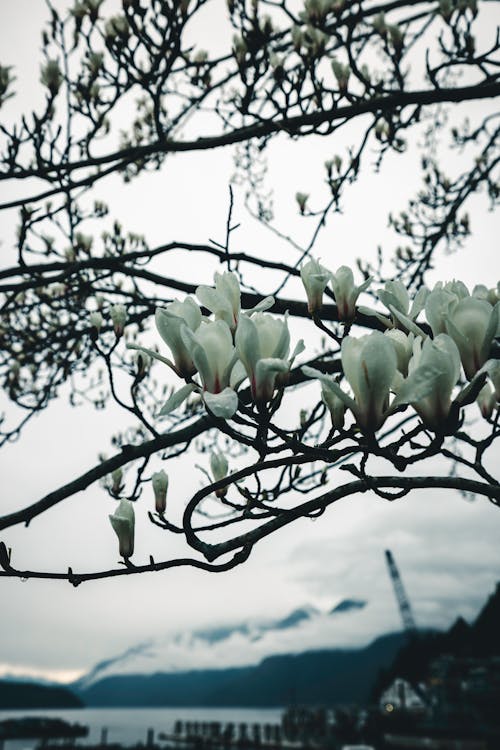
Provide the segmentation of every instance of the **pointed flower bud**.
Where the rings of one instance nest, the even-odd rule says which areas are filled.
[[[356,303],[360,294],[368,288],[372,280],[371,277],[358,286],[355,285],[352,270],[346,266],[341,266],[336,273],[331,275],[331,283],[338,311],[338,317],[341,322],[353,322],[356,312]]]
[[[50,93],[54,96],[58,92],[63,79],[58,60],[50,60],[50,58],[42,68],[40,82],[48,88]]]
[[[488,374],[493,386],[495,393],[496,400],[500,403],[500,360],[495,360],[489,363]]]
[[[323,294],[326,287],[331,276],[331,272],[323,266],[316,260],[312,259],[302,266],[300,273],[302,281],[306,291],[308,302],[308,309],[311,314],[321,309],[323,302]]]
[[[134,548],[135,517],[133,503],[126,499],[122,499],[119,504],[114,514],[109,515],[109,519],[119,541],[119,554],[126,559],[130,558],[133,554]]]
[[[476,400],[482,415],[486,419],[490,419],[496,406],[496,401],[495,394],[490,384],[487,382],[481,390]]]
[[[119,467],[111,473],[111,481],[112,479],[111,488],[112,492],[116,495],[118,495],[122,488],[123,470]]]
[[[219,481],[227,476],[228,472],[228,464],[227,460],[223,454],[212,452],[210,456],[210,466],[212,475],[215,482]],[[220,498],[224,497],[227,493],[227,487],[223,487],[215,492],[216,496]]]
[[[321,387],[322,399],[329,410],[331,417],[333,427],[338,430],[342,430],[344,426],[346,406],[340,397],[323,381]]]
[[[96,329],[97,333],[99,333],[103,324],[103,317],[100,312],[96,311],[90,312],[89,319],[90,325]]]
[[[122,336],[127,318],[127,311],[124,305],[120,304],[116,304],[111,307],[110,314],[111,319],[113,324],[115,335],[118,339]]]
[[[152,483],[155,499],[155,508],[157,513],[162,514],[166,511],[166,500],[169,481],[168,476],[163,469],[161,471],[157,472],[152,475]]]
[[[306,207],[307,201],[310,195],[302,192],[297,192],[295,196],[296,201],[299,207],[300,213],[304,214]]]
[[[347,90],[349,78],[351,73],[351,69],[349,65],[345,65],[338,61],[334,59],[331,62],[332,69],[340,90],[341,92],[345,92]]]
[[[136,351],[134,358],[137,368],[137,374],[142,377],[149,369],[151,365],[151,357],[147,353],[140,351]]]

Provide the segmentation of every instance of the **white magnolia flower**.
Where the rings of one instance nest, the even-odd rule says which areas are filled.
[[[163,514],[166,509],[166,500],[169,481],[168,476],[163,469],[152,475],[152,485],[155,498],[155,508],[158,513]]]
[[[354,394],[355,406],[354,413],[359,426],[365,431],[371,433],[376,431],[383,423],[385,419],[385,413],[388,407],[390,387],[397,369],[397,360],[394,345],[381,333],[376,331],[370,334],[359,338],[347,337],[342,341],[341,352],[341,360],[345,376]]]
[[[316,377],[348,407],[354,415],[359,426],[366,434],[373,434],[398,407],[408,403],[417,403],[431,393],[437,380],[441,375],[441,370],[433,366],[422,367],[412,376],[404,380],[399,376],[400,385],[396,398],[389,404],[390,389],[394,389],[397,371],[397,359],[394,346],[390,339],[382,333],[376,331],[358,339],[348,336],[342,341],[341,356],[344,373],[353,391],[354,399],[347,395],[333,379],[309,367],[304,367],[303,372],[310,377]]]
[[[408,364],[413,354],[413,344],[415,337],[413,333],[406,334],[399,329],[389,329],[384,332],[384,335],[390,340],[394,347],[397,359],[397,369],[402,376],[406,377],[408,373]]]
[[[195,366],[200,376],[203,387],[203,395],[206,405],[216,416],[225,417],[232,416],[236,411],[238,403],[236,392],[230,387],[230,377],[237,358],[230,329],[224,320],[219,320],[204,322],[195,333],[186,326],[181,329],[182,338],[186,347],[190,352]]]
[[[196,295],[202,305],[215,315],[216,319],[221,319],[225,321],[231,330],[235,330],[238,320],[241,306],[240,299],[240,289],[238,280],[234,273],[228,272],[221,274],[216,272],[214,276],[215,288],[204,285],[199,286],[196,290]]]
[[[425,286],[420,287],[412,302],[404,284],[399,279],[385,282],[384,288],[377,290],[377,294],[380,300],[391,313],[391,320],[385,317],[377,314],[376,317],[384,323],[388,328],[397,327],[423,337],[424,333],[415,323],[416,318],[424,307],[429,291]]]
[[[461,299],[449,310],[445,320],[448,334],[453,338],[459,350],[466,377],[471,380],[488,359],[493,341],[499,331],[499,324],[500,302],[493,307],[485,300],[469,296]]]
[[[345,393],[332,377],[324,375],[311,367],[303,367],[303,373],[310,377],[316,377],[350,409],[362,431],[372,435],[384,422],[388,414],[390,388],[397,370],[397,360],[394,347],[390,340],[380,332],[376,331],[368,335],[357,338],[349,336],[343,339],[341,347],[341,359],[344,373],[354,395],[354,399]]]
[[[234,334],[241,312],[241,295],[239,283],[237,276],[231,272],[227,272],[220,274],[216,272],[214,276],[215,288],[204,285],[199,286],[196,290],[196,294],[201,304],[214,314],[216,319],[220,319],[225,321]],[[245,311],[245,314],[251,314],[255,312],[269,309],[274,303],[274,297],[267,297],[251,309]]]
[[[201,326],[194,332],[184,325],[181,331],[181,336],[186,347],[190,352],[194,363],[202,381],[204,390],[216,395],[228,386],[230,374],[236,360],[235,352],[230,329],[226,322],[222,320],[215,321],[203,322]]]
[[[460,376],[460,357],[457,347],[452,339],[447,334],[440,334],[432,341],[429,337],[423,342],[418,338],[414,344],[414,353],[409,365],[409,375],[405,384],[407,388],[420,378],[424,380],[428,377],[427,372],[431,370],[435,372],[432,390],[425,396],[415,400],[410,397],[407,400],[417,412],[426,426],[436,431],[443,427],[443,423],[447,420],[452,402],[451,394]]]
[[[346,266],[341,266],[336,273],[331,275],[331,283],[338,311],[338,317],[340,321],[350,322],[354,319],[356,312],[356,303],[360,294],[368,288],[371,282],[371,277],[358,286],[355,285],[352,270]]]
[[[425,304],[425,312],[427,320],[435,337],[442,333],[447,333],[446,321],[451,311],[455,308],[459,301],[458,295],[449,290],[443,288],[442,284],[438,283],[427,297]]]
[[[157,308],[155,318],[156,326],[160,335],[171,351],[174,360],[174,364],[150,350],[144,350],[150,355],[168,364],[182,377],[189,377],[197,371],[190,350],[181,334],[181,329],[186,328],[191,331],[197,331],[201,324],[202,320],[201,310],[192,297],[187,296],[184,301],[174,301],[165,308]]]
[[[122,499],[113,515],[109,515],[109,519],[119,541],[119,554],[127,559],[132,556],[134,549],[135,516],[132,502],[126,499]]]
[[[276,318],[268,314],[258,313],[251,317],[241,317],[236,333],[235,341],[239,358],[243,364],[249,378],[253,397],[256,402],[265,402],[270,400],[275,389],[277,376],[281,373],[288,373],[291,364],[287,360],[289,350],[290,338],[286,316],[282,319]]]
[[[314,259],[310,259],[306,264],[302,266],[300,273],[302,281],[306,291],[308,302],[308,309],[311,314],[321,309],[323,302],[323,293],[331,277],[331,272]]]

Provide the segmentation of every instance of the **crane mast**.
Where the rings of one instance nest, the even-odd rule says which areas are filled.
[[[386,550],[385,555],[396,598],[403,623],[404,629],[408,634],[414,635],[417,629],[408,597],[404,588],[400,574],[392,553],[390,550]]]

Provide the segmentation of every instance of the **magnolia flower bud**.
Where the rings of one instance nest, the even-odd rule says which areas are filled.
[[[323,266],[317,261],[312,259],[302,267],[300,273],[302,281],[306,291],[308,302],[308,309],[311,314],[321,309],[323,302],[323,294],[326,287],[331,276],[331,272]]]
[[[138,376],[142,377],[147,371],[151,365],[151,357],[146,353],[141,351],[137,351],[134,356],[134,359],[136,363]]]
[[[117,338],[121,337],[123,333],[125,324],[127,319],[127,312],[125,306],[121,304],[113,305],[110,311],[110,316],[113,323],[114,331]]]
[[[331,275],[331,282],[338,310],[338,317],[340,321],[350,322],[354,319],[356,312],[356,301],[361,292],[366,290],[373,279],[369,278],[359,286],[354,285],[354,277],[351,269],[346,266],[341,266],[336,273]]]
[[[104,30],[105,36],[108,41],[111,41],[117,37],[127,37],[129,34],[129,25],[125,16],[119,15],[115,15],[106,20]]]
[[[500,360],[498,359],[491,362],[488,370],[488,374],[493,386],[495,393],[496,400],[500,403]]]
[[[304,214],[306,207],[307,201],[309,197],[309,195],[305,193],[300,192],[296,192],[295,198],[299,207],[301,214]]]
[[[483,387],[479,393],[476,400],[482,415],[486,419],[490,419],[496,406],[496,401],[495,394],[490,384],[487,382]]]
[[[347,91],[348,81],[351,73],[351,69],[349,65],[345,65],[334,59],[331,62],[332,69],[335,77],[337,81],[340,91]]]
[[[112,483],[111,489],[113,493],[117,495],[122,488],[123,470],[119,467],[113,471],[111,475]]]
[[[322,382],[321,392],[323,401],[329,410],[331,417],[333,427],[338,430],[342,430],[344,426],[346,406],[339,396],[329,388],[325,382]]]
[[[294,25],[291,30],[292,41],[294,48],[296,52],[300,52],[301,47],[303,42],[303,34],[301,30],[298,26]]]
[[[58,92],[63,80],[58,61],[56,60],[48,60],[41,70],[41,75],[40,82],[48,88],[50,93],[54,96]]]
[[[375,130],[375,134],[378,140],[383,141],[387,139],[390,133],[390,128],[388,122],[384,119],[380,119],[376,121]]]
[[[96,329],[97,333],[99,333],[103,324],[103,317],[100,312],[96,311],[90,312],[89,319],[90,325]]]
[[[373,27],[381,36],[385,36],[387,32],[387,26],[384,13],[381,12],[374,18],[373,23]]]
[[[246,55],[248,50],[246,42],[242,37],[238,35],[234,35],[233,40],[233,52],[237,62],[240,66],[244,64]]]
[[[210,466],[212,475],[215,482],[217,482],[226,477],[228,472],[228,464],[227,460],[223,454],[212,452],[210,456]],[[223,498],[227,493],[227,487],[225,487],[215,491],[216,497]]]
[[[14,79],[10,72],[12,66],[6,66],[0,65],[0,106],[13,94],[8,92],[9,88]]]
[[[114,514],[109,515],[109,519],[119,541],[119,554],[126,559],[132,556],[134,548],[135,515],[132,502],[126,499],[122,499],[119,504]]]
[[[442,17],[447,21],[451,18],[454,10],[454,5],[452,0],[439,0],[439,11]]]
[[[166,511],[166,500],[169,481],[168,476],[163,469],[161,471],[157,472],[152,475],[152,483],[155,499],[155,508],[158,514],[162,514]]]
[[[387,28],[389,32],[392,44],[396,50],[401,50],[403,43],[404,38],[403,33],[398,25],[388,25]]]

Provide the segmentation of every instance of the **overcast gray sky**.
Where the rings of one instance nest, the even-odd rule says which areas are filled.
[[[0,580],[0,673],[27,673],[69,679],[90,668],[96,661],[117,654],[136,643],[203,626],[279,616],[306,602],[325,610],[344,597],[364,598],[373,603],[373,619],[350,625],[348,631],[317,632],[317,640],[304,646],[347,645],[401,627],[383,555],[386,546],[394,550],[420,626],[447,626],[459,613],[471,618],[500,577],[498,543],[500,512],[484,499],[470,503],[455,493],[426,491],[392,504],[369,496],[356,497],[338,504],[316,521],[302,520],[261,543],[245,566],[220,576],[185,570],[85,584],[77,589],[56,582]],[[100,184],[95,195],[111,204],[111,216],[124,219],[125,229],[145,234],[151,246],[176,239],[197,242],[224,237],[228,187],[234,169],[230,151],[177,156],[163,170],[127,185],[114,178]],[[71,409],[63,398],[29,425],[21,441],[0,451],[2,513],[33,501],[93,465],[99,451],[111,452],[107,436],[128,423],[115,406],[99,413],[85,408]],[[77,570],[116,564],[116,541],[107,518],[114,504],[96,485],[34,521],[29,529],[13,528],[2,538],[13,547],[15,564],[60,568],[70,564]],[[411,175],[418,156],[390,156],[381,175],[367,174],[350,192],[343,216],[335,216],[318,242],[317,253],[331,269],[353,261],[359,255],[373,257],[378,243],[391,241],[386,228],[388,210],[401,208],[418,183]],[[280,138],[270,155],[270,182],[275,188],[276,213],[284,228],[304,240],[310,229],[297,215],[294,198],[297,189],[313,194],[323,178],[323,161],[346,146],[345,138],[338,143],[315,138],[296,144]],[[0,6],[0,63],[17,65],[17,96],[7,113],[30,108],[39,96],[38,67],[39,29],[47,14],[43,0],[2,0]],[[498,277],[498,226],[479,200],[474,200],[473,233],[462,255],[440,258],[431,280],[459,277],[471,286],[482,281],[491,285]],[[182,506],[202,480],[192,469],[192,463],[204,461],[198,455],[183,459],[171,476],[169,496]],[[276,243],[276,254],[282,249],[275,239],[244,216],[242,195],[236,187],[236,218],[243,223],[235,243],[243,250]],[[164,552],[164,537],[138,512],[137,527],[137,560]],[[213,266],[197,262],[188,272],[189,280],[210,284]],[[14,217],[2,217],[3,252],[7,253]],[[216,0],[212,26],[205,31],[216,32],[220,0]],[[171,546],[166,554],[175,554],[177,546]],[[471,113],[484,105],[473,104]],[[302,403],[296,398],[297,415]],[[182,277],[184,269],[172,269]]]

